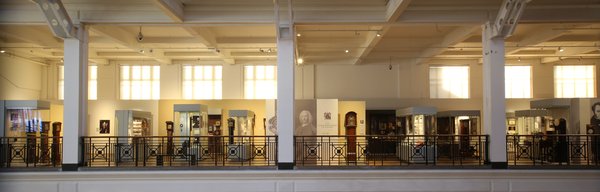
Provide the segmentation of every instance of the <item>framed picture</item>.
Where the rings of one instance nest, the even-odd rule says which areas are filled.
[[[100,134],[110,134],[110,120],[100,120],[99,126],[100,128]]]

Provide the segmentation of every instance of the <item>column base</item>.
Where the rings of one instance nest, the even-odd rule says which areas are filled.
[[[293,170],[294,168],[294,163],[283,162],[279,162],[278,165],[278,170]]]
[[[508,169],[508,162],[491,162],[491,168],[494,169]]]
[[[79,164],[62,164],[62,171],[78,171],[79,166],[80,168]]]

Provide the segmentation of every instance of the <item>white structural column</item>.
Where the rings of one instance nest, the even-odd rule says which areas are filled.
[[[87,126],[87,91],[88,80],[87,75],[88,65],[87,61],[88,47],[88,36],[87,29],[82,25],[77,32],[77,38],[65,38],[64,41],[64,114],[63,141],[63,170],[68,171],[76,171],[81,162],[81,150],[80,137],[84,135],[84,131]]]
[[[489,135],[489,159],[493,168],[507,168],[506,143],[506,127],[505,122],[506,118],[505,109],[505,79],[504,75],[505,57],[504,37],[492,37],[493,31],[489,24],[483,26],[482,42],[483,46],[483,120],[484,132]]]
[[[287,6],[283,6],[288,14],[283,16],[288,16],[284,23],[279,21],[281,21],[279,13],[279,4],[278,0],[275,0],[275,15],[277,34],[277,112],[276,110],[278,133],[278,169],[293,169],[294,155],[294,129],[294,105],[295,93],[294,82],[295,76],[294,71],[295,55],[294,32],[291,10],[291,1],[287,1]]]

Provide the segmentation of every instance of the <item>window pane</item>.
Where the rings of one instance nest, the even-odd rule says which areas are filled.
[[[245,66],[245,79],[254,79],[254,66]]]
[[[595,70],[595,66],[591,65],[574,65],[570,66],[564,65],[566,66],[554,66],[554,73],[555,97],[560,98],[588,98],[596,96],[596,92],[594,84]]]
[[[183,74],[184,80],[191,80],[192,78],[192,67],[190,66],[184,66],[183,69]]]
[[[430,67],[430,98],[469,98],[469,68],[466,66],[446,66],[444,67]]]
[[[245,82],[244,87],[245,99],[271,99],[276,98],[277,94],[276,89],[277,78],[276,73],[276,66],[263,66],[258,65],[254,66],[246,66],[246,73],[253,71],[255,74],[251,75],[246,74]]]
[[[160,66],[122,66],[121,69],[121,99],[128,100],[141,100],[160,99]],[[125,78],[130,75],[124,73],[131,72],[131,78]]]
[[[531,98],[531,66],[505,66],[505,98]]]

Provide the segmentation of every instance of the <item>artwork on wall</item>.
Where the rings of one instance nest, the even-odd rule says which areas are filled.
[[[110,134],[110,120],[100,120],[99,126],[100,128],[100,134]]]

